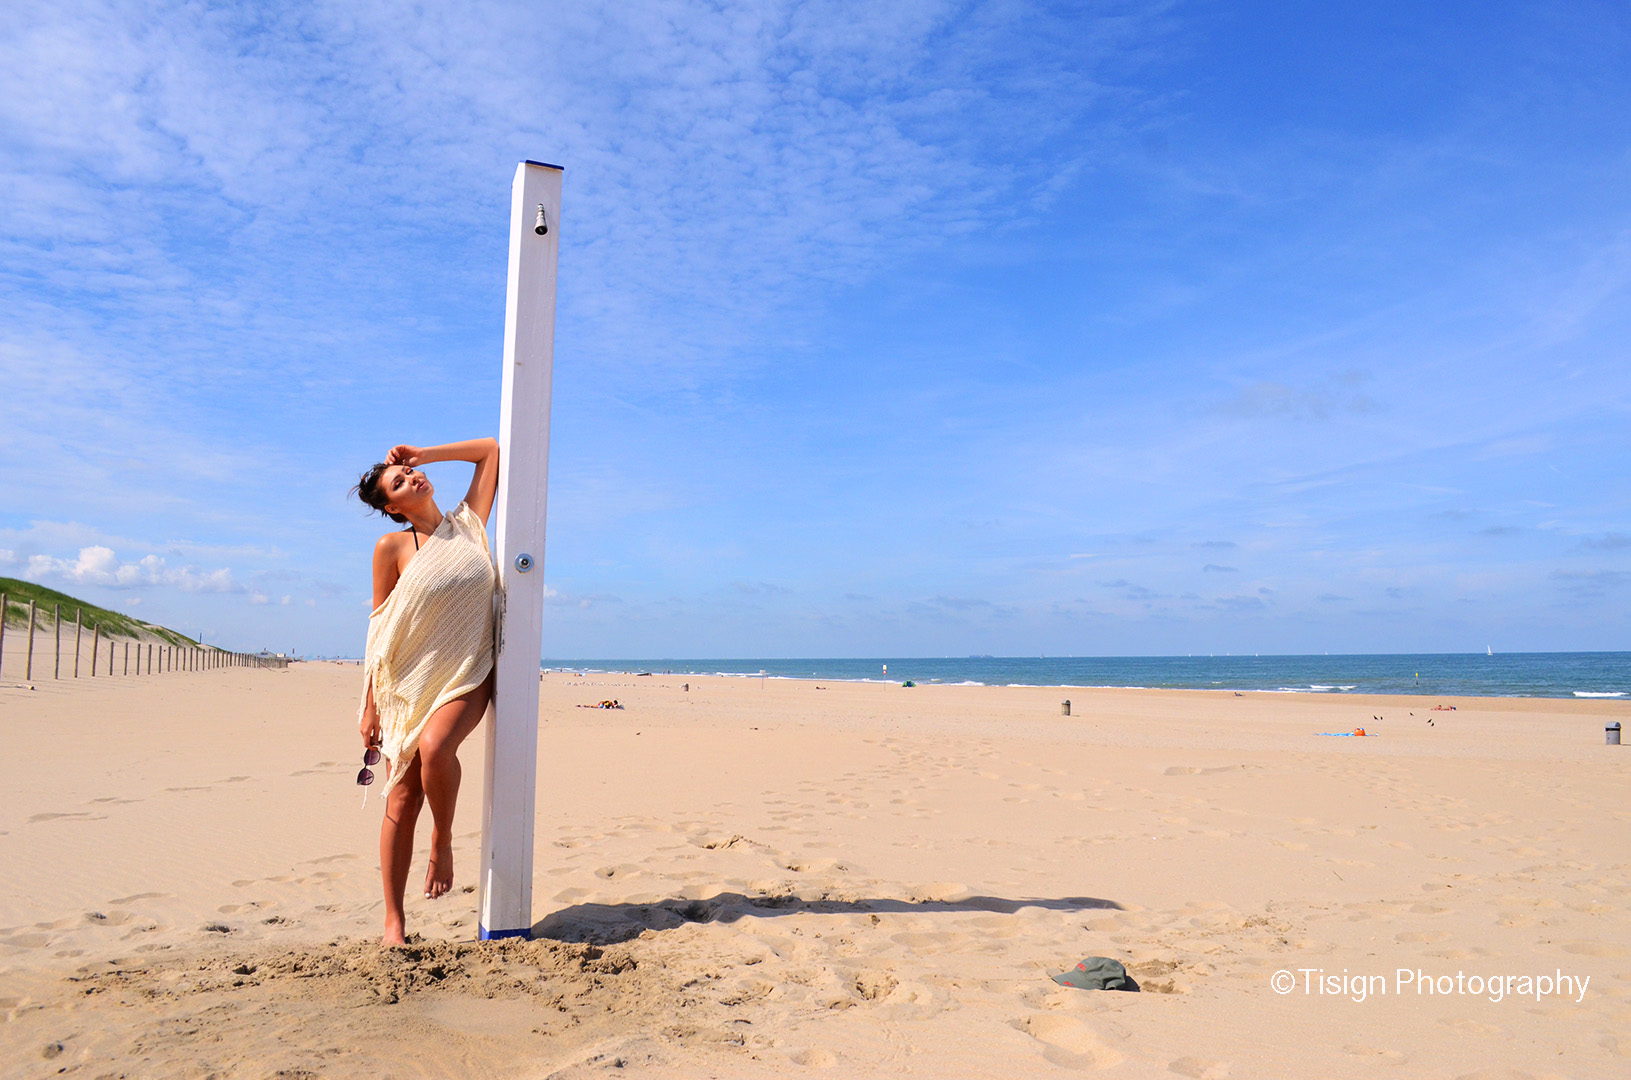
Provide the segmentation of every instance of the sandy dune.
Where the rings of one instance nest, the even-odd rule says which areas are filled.
[[[170,1077],[989,1076],[1602,1077],[1631,1076],[1631,860],[1626,753],[1603,745],[1604,720],[1631,718],[1619,702],[1458,700],[1456,712],[1427,712],[1431,699],[834,684],[778,680],[546,676],[543,689],[534,942],[474,943],[475,893],[408,902],[414,948],[378,949],[377,803],[358,809],[355,668],[326,664],[16,686],[8,664],[0,711],[8,747],[0,766],[0,1076]],[[1058,988],[1048,977],[1092,953],[1124,960],[1144,992],[1100,993]],[[473,880],[481,785],[479,743],[468,746],[457,868],[461,887]],[[1472,995],[1466,975],[1590,977],[1583,994]],[[1386,977],[1365,1000],[1319,991],[1302,971]],[[1461,993],[1396,992],[1398,969],[1464,978]],[[606,696],[622,700],[621,712],[574,708]],[[1320,738],[1361,724],[1379,738]],[[1287,995],[1270,988],[1281,969],[1297,980]]]

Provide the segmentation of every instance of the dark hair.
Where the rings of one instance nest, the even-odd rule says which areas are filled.
[[[385,492],[380,489],[380,480],[388,464],[383,462],[375,464],[363,473],[358,483],[351,489],[351,493],[373,509],[399,523],[405,523],[409,520],[403,515],[387,512],[384,508],[390,501]]]

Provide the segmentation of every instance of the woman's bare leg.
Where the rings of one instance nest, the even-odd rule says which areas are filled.
[[[411,862],[417,818],[425,801],[420,762],[417,755],[406,768],[402,780],[388,793],[380,837],[380,857],[385,896],[385,926],[382,943],[386,945],[405,945],[404,895]]]
[[[457,757],[458,747],[480,722],[492,697],[493,677],[490,673],[486,680],[476,689],[436,710],[428,721],[419,741],[418,759],[422,764],[422,784],[433,817],[432,850],[425,886],[426,897],[435,899],[447,893],[453,884],[452,828],[462,769]]]

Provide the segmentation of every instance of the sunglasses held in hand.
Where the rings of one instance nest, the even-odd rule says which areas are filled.
[[[365,788],[363,806],[366,807],[367,795],[367,787],[373,783],[375,776],[370,766],[377,765],[381,758],[381,753],[378,746],[369,746],[365,751],[363,758],[363,766],[357,775],[356,783]]]

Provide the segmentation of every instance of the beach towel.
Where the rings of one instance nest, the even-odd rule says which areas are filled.
[[[435,710],[479,687],[493,667],[495,571],[483,522],[463,501],[438,526],[409,563],[389,597],[369,617],[361,710],[365,710],[370,685],[381,723],[381,751],[391,765],[382,794],[394,788],[413,758],[426,723]]]

